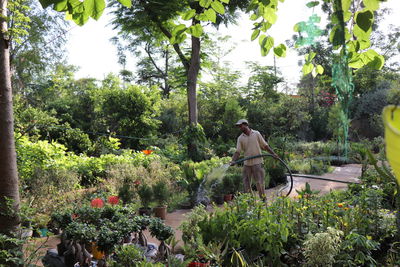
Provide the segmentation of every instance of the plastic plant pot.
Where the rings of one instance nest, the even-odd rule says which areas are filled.
[[[386,156],[394,172],[397,179],[398,184],[400,184],[400,106],[389,105],[384,108],[383,113],[383,117],[385,132]]]

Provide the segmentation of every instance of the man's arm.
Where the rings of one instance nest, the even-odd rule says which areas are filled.
[[[279,158],[279,156],[272,150],[270,146],[266,143],[263,148],[263,149],[267,151],[271,154],[276,158]]]
[[[234,165],[236,160],[238,160],[238,159],[240,155],[241,154],[237,151],[236,151],[233,156],[231,162],[229,163],[231,166]]]

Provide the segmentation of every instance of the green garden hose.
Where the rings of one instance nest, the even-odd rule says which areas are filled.
[[[290,177],[290,188],[287,194],[286,193],[286,197],[289,196],[293,188],[293,178],[292,173],[289,167],[288,166],[282,159],[274,157],[272,154],[259,154],[261,155],[252,156],[244,158],[234,161],[232,165],[238,164],[245,161],[250,159],[262,157],[266,157],[268,156],[273,157],[273,158],[278,160],[284,165],[287,170]]]

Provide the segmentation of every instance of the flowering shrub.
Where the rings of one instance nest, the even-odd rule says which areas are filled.
[[[101,208],[105,205],[104,204],[103,200],[99,198],[96,198],[92,200],[91,203],[91,207],[96,208]]]
[[[109,196],[108,199],[108,203],[112,205],[117,205],[119,202],[119,197],[117,196]]]

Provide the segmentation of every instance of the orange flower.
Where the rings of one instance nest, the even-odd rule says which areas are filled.
[[[104,204],[103,200],[99,198],[96,198],[91,201],[91,206],[94,208],[101,208],[105,205]]]
[[[119,201],[119,200],[118,196],[109,196],[108,199],[108,203],[110,203],[112,205],[117,205]]]
[[[149,155],[154,151],[152,150],[142,150],[142,151],[145,155]]]
[[[343,207],[343,203],[337,203],[337,205],[340,209],[341,208]]]

